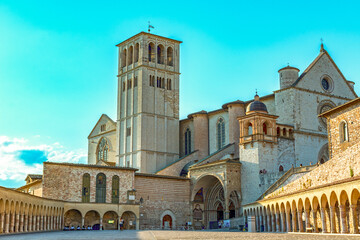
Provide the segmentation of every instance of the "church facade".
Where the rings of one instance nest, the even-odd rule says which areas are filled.
[[[178,229],[190,222],[195,229],[208,228],[217,228],[219,221],[229,220],[232,227],[244,225],[250,204],[277,190],[279,186],[295,181],[329,160],[328,129],[326,119],[317,115],[357,98],[353,82],[347,80],[322,45],[318,57],[300,74],[298,68],[287,66],[279,70],[280,89],[275,89],[272,94],[225,103],[218,109],[208,112],[203,110],[189,114],[186,119],[179,119],[180,41],[148,33],[141,32],[118,44],[118,91],[116,120],[103,113],[88,136],[88,164],[44,163],[43,175],[32,181],[30,176],[26,185],[18,189],[17,194],[34,194],[44,200],[44,206],[31,204],[31,196],[27,196],[28,202],[21,203],[15,199],[3,200],[0,193],[0,209],[18,209],[0,212],[0,232],[29,231],[29,224],[39,230],[48,228],[42,217],[54,212],[46,201],[56,201],[56,227],[75,225],[93,225],[106,229],[116,229],[120,218],[126,219],[127,229]],[[20,223],[16,225],[17,217]]]

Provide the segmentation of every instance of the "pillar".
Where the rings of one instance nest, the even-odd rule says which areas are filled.
[[[1,213],[0,216],[0,233],[4,233],[4,227],[5,213]]]
[[[44,217],[42,214],[40,217],[40,230],[43,231],[44,231]]]
[[[276,214],[272,214],[272,232],[276,232]]]
[[[286,230],[287,232],[291,232],[291,222],[290,215],[290,211],[286,212]]]
[[[37,217],[35,216],[33,216],[33,231],[37,231],[37,227],[36,229],[37,225]]]
[[[102,226],[103,218],[100,218],[100,230],[102,230]]]
[[[330,221],[331,233],[336,233],[336,229],[335,216],[335,208],[336,207],[332,206],[330,208]]]
[[[317,217],[317,210],[314,211],[313,209],[312,213],[314,222],[314,230],[317,234],[319,232],[318,229],[318,223],[317,220],[318,222]]]
[[[86,218],[82,217],[82,226],[86,225],[85,224],[85,219]],[[118,223],[118,225],[119,225],[119,224]]]
[[[271,232],[272,228],[271,217],[269,213],[267,216],[268,231],[269,232]]]
[[[136,218],[136,230],[139,230],[139,218]]]
[[[292,216],[293,228],[293,232],[297,232],[297,212],[295,211],[293,211]]]
[[[304,213],[305,211],[305,226],[306,228],[310,228],[311,227],[310,222],[310,211],[309,209],[305,209]],[[305,230],[306,232],[306,229]]]
[[[117,223],[117,229],[120,230],[121,230],[120,227],[120,216],[118,216]],[[245,221],[244,222],[245,224]]]
[[[302,212],[298,211],[297,214],[298,216],[298,220],[299,232],[304,232],[303,224],[302,219]]]
[[[11,216],[10,231],[11,233],[14,232],[15,222],[15,213],[12,213]]]
[[[263,216],[264,226],[264,231],[267,232],[268,231],[268,227],[267,216],[265,215]]]
[[[325,208],[320,208],[321,219],[322,223],[322,231],[323,233],[327,233],[326,218]]]
[[[358,226],[359,228],[358,220],[357,205],[355,204],[356,205],[351,205],[350,208],[350,218],[352,221],[352,225],[350,227],[350,233],[357,234],[359,233]]]
[[[340,214],[341,226],[341,233],[348,233],[347,221],[346,210],[346,206],[342,205],[339,206],[340,210]]]
[[[15,228],[14,232],[19,232],[20,218],[19,214],[17,213],[15,216]]]
[[[37,231],[40,231],[40,216],[39,215],[35,218],[37,218],[37,226],[36,227]]]
[[[275,214],[276,224],[276,232],[280,232],[280,214],[278,213]]]
[[[5,213],[6,224],[5,225],[5,233],[9,233],[9,229],[10,223],[9,225],[10,217],[10,213]]]
[[[283,212],[280,213],[281,219],[281,230],[282,232],[286,232],[286,214]]]
[[[47,231],[48,230],[47,221],[47,217],[45,214],[44,219],[44,230]]]
[[[26,213],[24,216],[24,232],[28,232],[28,216]]]

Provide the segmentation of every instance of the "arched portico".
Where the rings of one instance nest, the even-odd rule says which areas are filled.
[[[137,227],[137,218],[135,214],[131,211],[126,211],[122,214],[121,218],[123,221],[123,229],[128,230],[135,230]]]
[[[175,214],[171,211],[169,210],[167,210],[163,212],[160,217],[160,228],[163,229],[176,229],[176,218]]]

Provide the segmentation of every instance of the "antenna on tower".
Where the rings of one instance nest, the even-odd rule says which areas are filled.
[[[148,33],[150,33],[151,28],[154,29],[154,25],[153,27],[150,23],[150,21],[148,21]]]

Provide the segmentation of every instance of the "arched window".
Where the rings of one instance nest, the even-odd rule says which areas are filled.
[[[157,51],[157,57],[158,61],[156,61],[160,64],[164,64],[164,46],[160,44],[159,46],[158,44]]]
[[[201,203],[205,200],[203,200],[203,188],[199,189],[199,190],[196,194],[194,198],[194,202],[200,202],[198,203],[202,202]]]
[[[150,44],[149,42],[148,49],[148,58],[149,62],[155,62],[155,45],[151,42]]]
[[[108,144],[105,138],[102,138],[98,146],[97,150],[97,154],[98,158],[97,161],[107,161],[108,159],[108,151],[109,149]]]
[[[167,52],[167,65],[172,66],[173,66],[173,49],[170,47],[168,47]]]
[[[105,174],[101,173],[99,173],[96,178],[96,202],[99,203],[105,203],[106,201],[106,178]]]
[[[225,123],[223,118],[219,118],[218,122],[217,123],[217,145],[218,149],[220,149],[225,146]]]
[[[267,125],[264,121],[263,126],[263,132],[266,136],[267,134]]]
[[[138,62],[139,58],[139,43],[136,43],[135,48],[134,61],[135,63]]]
[[[247,135],[252,135],[253,134],[253,130],[252,125],[250,122],[247,129]]]
[[[277,127],[277,137],[281,136],[280,135],[280,127]]]
[[[348,141],[348,132],[347,123],[346,121],[342,121],[340,124],[340,142],[343,142]]]
[[[119,177],[116,175],[112,177],[112,203],[119,203]]]
[[[286,137],[287,136],[286,132],[286,128],[283,128],[283,136]]]
[[[130,46],[128,56],[128,65],[132,64],[133,62],[133,46]]]
[[[185,155],[187,155],[191,153],[191,132],[188,128],[185,132]]]
[[[171,79],[167,79],[167,90],[171,90],[172,89],[171,84]]]
[[[127,50],[125,48],[122,53],[121,64],[122,67],[125,67],[126,65],[127,54]]]
[[[90,202],[90,175],[87,173],[86,172],[83,176],[82,193],[82,202],[88,202],[86,203]]]
[[[281,164],[279,167],[279,172],[283,172],[284,170],[283,166]]]

